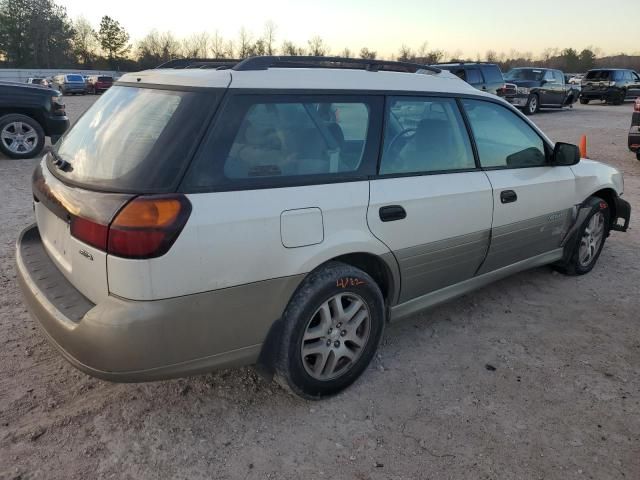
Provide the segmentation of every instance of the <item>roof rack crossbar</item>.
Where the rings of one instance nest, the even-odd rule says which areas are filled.
[[[441,69],[432,66],[409,62],[368,59],[337,57],[307,56],[258,56],[248,58],[236,64],[232,69],[238,71],[246,71],[265,70],[272,67],[307,68],[333,68],[356,69],[365,69],[368,71],[395,71],[411,73],[415,73],[421,70],[428,71],[435,73],[440,73]]]

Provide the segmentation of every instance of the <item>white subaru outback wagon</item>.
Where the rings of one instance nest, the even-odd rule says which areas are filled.
[[[525,117],[501,99],[478,91],[444,70],[406,63],[332,58],[255,57],[232,65],[202,62],[195,68],[162,68],[124,76],[89,109],[37,167],[32,180],[36,223],[22,232],[17,244],[17,266],[27,305],[52,344],[76,367],[99,378],[128,382],[164,379],[257,362],[294,392],[307,398],[321,398],[346,388],[367,368],[381,339],[386,324],[524,269],[550,264],[570,275],[591,271],[611,230],[627,230],[631,206],[622,199],[623,175],[608,165],[580,158],[577,146],[552,142]]]

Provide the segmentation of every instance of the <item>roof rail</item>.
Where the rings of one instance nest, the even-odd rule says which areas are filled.
[[[176,59],[170,60],[154,68],[157,69],[226,69],[232,67],[242,61],[237,59],[229,59],[225,58],[215,59],[195,59],[191,58],[189,59]]]
[[[409,62],[380,60],[372,59],[362,59],[339,57],[305,56],[258,56],[248,58],[236,64],[232,69],[238,71],[247,71],[266,70],[270,68],[331,68],[354,69],[363,69],[374,72],[379,71],[391,71],[411,73],[416,73],[422,70],[440,74],[441,69],[432,66]]]

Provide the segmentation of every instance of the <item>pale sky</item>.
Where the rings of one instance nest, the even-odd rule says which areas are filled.
[[[262,33],[266,20],[272,20],[277,25],[276,40],[278,45],[285,39],[304,46],[313,35],[321,35],[333,53],[339,53],[345,46],[356,52],[364,45],[387,57],[397,52],[403,43],[416,49],[426,40],[429,49],[440,49],[452,54],[459,51],[467,57],[483,56],[488,49],[509,53],[512,49],[537,55],[547,48],[573,47],[579,50],[591,46],[601,49],[603,53],[640,53],[640,28],[637,15],[623,13],[636,11],[640,0],[620,0],[608,3],[598,0],[540,0],[515,2],[502,0],[281,0],[170,1],[109,0],[101,2],[82,0],[58,0],[73,18],[82,15],[97,26],[102,15],[109,15],[122,23],[135,41],[153,29],[171,31],[180,38],[197,32],[218,30],[225,39],[235,40],[242,26],[257,35]],[[602,11],[604,5],[611,5],[611,12]]]

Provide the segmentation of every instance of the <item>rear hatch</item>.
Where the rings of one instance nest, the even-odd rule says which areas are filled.
[[[582,81],[582,91],[586,92],[604,90],[606,90],[611,86],[615,85],[615,70],[590,70],[586,75]]]
[[[113,78],[108,76],[98,76],[96,80],[96,86],[99,88],[108,88],[112,86],[113,82]]]
[[[94,304],[108,295],[107,246],[109,227],[116,216],[128,203],[151,194],[165,194],[175,191],[212,113],[217,94],[210,91],[182,91],[123,86],[114,86],[101,97],[62,138],[35,171],[33,181],[36,220],[45,249],[58,268],[73,285]]]

